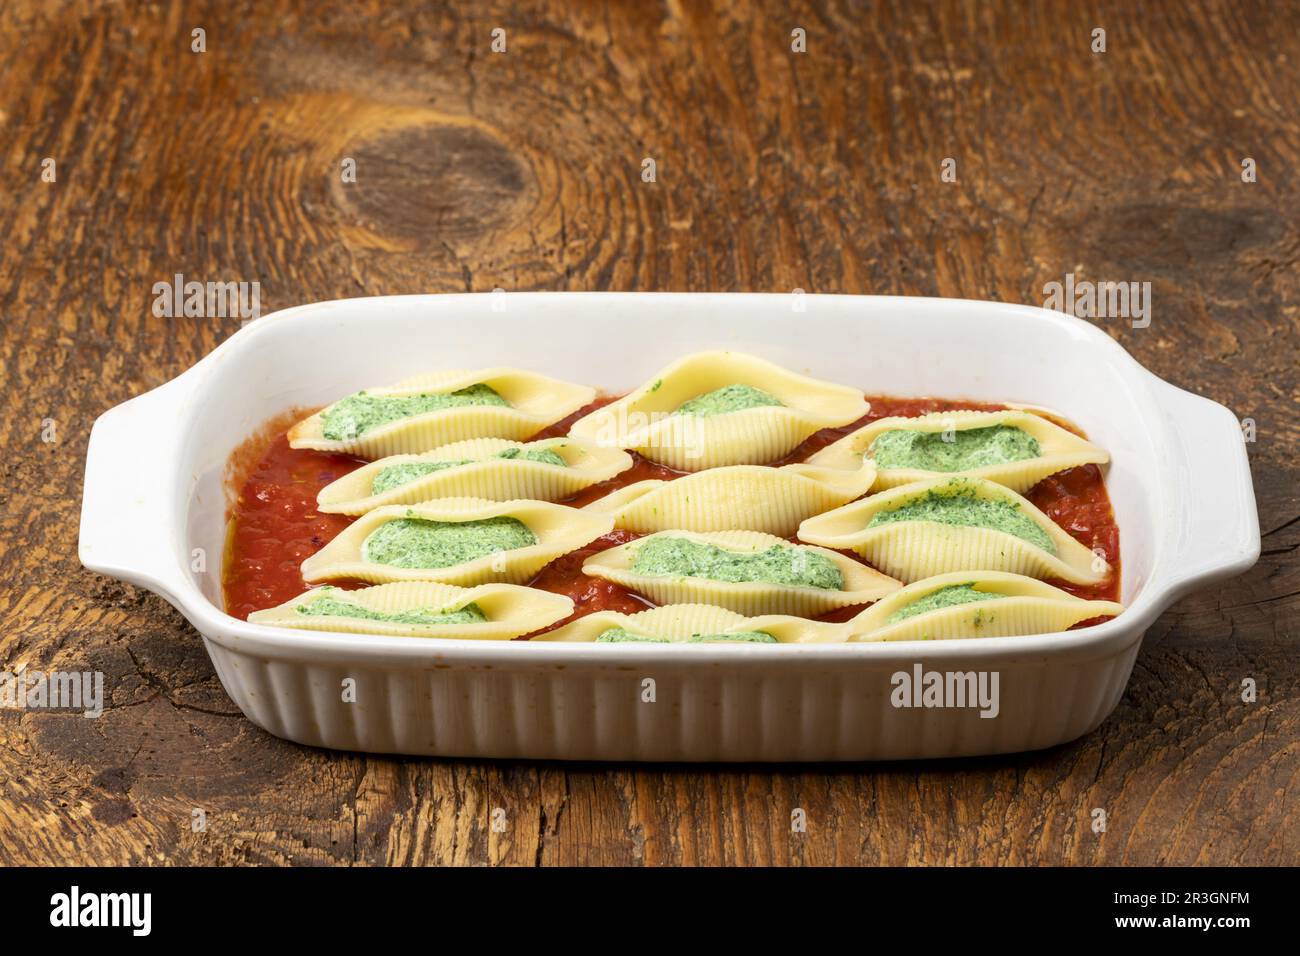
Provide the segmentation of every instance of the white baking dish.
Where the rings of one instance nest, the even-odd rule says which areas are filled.
[[[330,748],[414,754],[613,760],[821,761],[957,756],[1035,749],[1067,741],[1094,729],[1119,702],[1144,632],[1164,608],[1197,585],[1239,573],[1254,564],[1261,545],[1252,487],[1238,420],[1226,409],[1150,375],[1103,331],[1059,313],[1018,305],[938,299],[800,295],[495,293],[372,298],[305,305],[256,320],[174,381],[106,412],[94,425],[88,451],[79,554],[85,567],[156,591],[176,606],[201,634],[227,693],[251,720],[282,738]],[[1055,408],[1077,422],[1112,455],[1107,481],[1121,531],[1124,615],[1097,626],[1064,634],[938,642],[778,646],[594,644],[446,641],[289,631],[246,623],[222,613],[220,578],[226,502],[222,479],[230,452],[269,417],[294,406],[321,406],[353,390],[443,367],[514,365],[612,391],[626,391],[681,354],[712,348],[744,350],[799,371],[875,393],[1025,402]],[[918,664],[926,671],[997,671],[1000,695],[999,716],[983,719],[976,708],[896,708],[891,677]],[[344,678],[356,680],[357,702],[342,702]],[[194,572],[196,548],[208,555],[206,571]]]

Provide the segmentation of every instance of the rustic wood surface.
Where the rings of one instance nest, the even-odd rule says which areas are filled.
[[[4,413],[0,532],[0,668],[103,669],[111,701],[102,718],[0,711],[0,862],[363,864],[1295,863],[1300,857],[1300,673],[1296,621],[1299,605],[1300,193],[1300,9],[1293,3],[1182,2],[786,4],[294,2],[139,3],[8,0],[0,6],[0,354]],[[1151,370],[1248,416],[1265,555],[1250,574],[1180,602],[1148,634],[1125,698],[1097,733],[1044,753],[951,762],[808,768],[601,766],[378,758],[310,750],[271,737],[244,720],[222,690],[193,629],[159,597],[83,571],[75,553],[87,433],[101,411],[174,377],[238,328],[239,319],[155,318],[152,285],[179,272],[197,280],[260,281],[263,311],[340,296],[494,289],[759,290],[946,295],[1042,304],[1044,283],[1065,276],[1152,282],[1151,327],[1097,319]],[[806,809],[807,833],[790,833],[789,812]],[[508,831],[491,832],[491,808],[505,808]],[[1091,52],[1094,27],[1107,30],[1107,52]],[[791,52],[793,28],[806,30],[807,53]],[[341,182],[341,161],[356,159],[357,182]],[[656,159],[657,183],[641,181],[643,158]],[[1239,698],[1247,676],[1260,688],[1255,704]],[[1107,832],[1092,832],[1092,808],[1106,810]],[[193,808],[207,812],[206,832],[191,832]],[[1241,181],[1245,157],[1257,161],[1257,182]],[[956,159],[957,182],[940,181],[947,157]],[[506,53],[492,52],[493,29],[505,29]],[[193,28],[205,30],[206,52],[193,52]]]

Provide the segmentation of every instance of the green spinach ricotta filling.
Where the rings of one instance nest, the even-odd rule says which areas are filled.
[[[510,407],[509,402],[488,385],[480,383],[449,393],[435,393],[406,396],[373,395],[363,391],[340,400],[322,414],[322,431],[325,439],[342,441],[354,439],[379,426],[421,414],[451,408],[470,406]]]
[[[883,432],[873,441],[870,454],[878,467],[884,469],[910,468],[936,472],[956,472],[1036,458],[1041,454],[1039,442],[1025,430],[1013,426],[997,425],[987,427],[945,432],[926,432],[900,429]]]
[[[422,608],[398,612],[381,612],[372,610],[351,602],[327,595],[297,606],[296,613],[306,616],[331,616],[398,624],[419,625],[457,625],[487,622],[488,617],[478,604],[471,603],[453,611],[444,611],[433,608]]]
[[[557,453],[549,448],[527,449],[511,447],[496,453],[495,458],[510,460],[524,460],[563,467],[567,467],[566,461]]]
[[[472,463],[472,459],[438,461],[412,461],[386,466],[377,473],[372,482],[371,494],[377,495],[409,483],[432,473]],[[509,460],[526,460],[567,468],[566,460],[548,448],[534,449],[506,448],[492,457]]]
[[[976,590],[971,584],[960,584],[941,588],[903,607],[888,617],[885,623],[893,624],[917,615],[944,608],[1001,598],[1006,595]]]
[[[777,639],[769,633],[758,631],[723,633],[725,634],[698,634],[690,636],[686,641],[674,641],[667,638],[640,635],[618,627],[605,630],[596,638],[596,642],[659,643],[700,643],[723,642],[778,643]]]
[[[444,522],[412,517],[385,522],[368,535],[362,545],[361,554],[363,561],[407,569],[438,569],[454,566],[496,553],[527,547],[537,543],[537,537],[524,523],[512,517],[499,517],[461,522]]]
[[[1056,546],[1044,529],[1015,504],[976,497],[973,491],[943,494],[930,491],[926,495],[891,510],[877,512],[868,524],[869,528],[895,522],[916,521],[935,522],[948,525],[985,528],[1010,534],[1055,555],[1057,551]]]
[[[687,414],[699,416],[711,416],[739,411],[757,407],[784,406],[783,402],[764,390],[744,384],[732,384],[700,395],[684,402],[675,410],[675,414]]]
[[[682,576],[732,583],[763,583],[834,590],[843,589],[842,571],[829,558],[810,549],[796,546],[775,545],[761,552],[739,553],[723,549],[709,543],[674,537],[651,538],[636,548],[631,571],[651,577]]]

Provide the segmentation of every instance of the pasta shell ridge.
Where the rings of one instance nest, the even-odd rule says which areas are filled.
[[[303,630],[449,639],[508,640],[550,625],[573,613],[573,602],[567,597],[535,589],[505,584],[488,584],[467,588],[429,582],[404,581],[348,591],[330,587],[311,589],[276,607],[255,612],[248,617],[249,622]],[[420,624],[347,617],[342,615],[315,615],[299,612],[297,608],[313,603],[326,595],[342,602],[356,604],[366,611],[388,614],[424,609],[435,609],[442,612],[457,611],[471,604],[477,605],[487,617],[487,621],[449,624]]]
[[[493,438],[482,438],[453,443],[419,455],[395,455],[372,462],[327,485],[317,496],[320,512],[359,515],[386,505],[419,503],[445,497],[472,497],[498,501],[526,499],[552,501],[571,496],[589,486],[610,479],[633,465],[631,456],[621,450],[601,447],[582,440],[560,437],[525,443]],[[467,461],[456,467],[435,471],[377,494],[373,493],[374,480],[389,467],[439,461]],[[523,458],[494,457],[512,447],[521,451],[550,450],[566,461],[565,468]]]
[[[1034,578],[1006,572],[962,571],[925,578],[889,595],[846,623],[849,641],[941,640],[980,637],[1012,637],[1064,631],[1086,619],[1121,614],[1123,606],[1115,602],[1082,599]],[[911,605],[945,589],[965,586],[998,598],[936,607],[891,622],[891,618]]]
[[[937,433],[1003,426],[1018,428],[1031,436],[1039,444],[1040,454],[1031,458],[952,472],[942,472],[916,468],[882,468],[877,464],[877,489],[886,489],[930,478],[963,476],[990,479],[1022,494],[1049,475],[1084,464],[1105,464],[1110,456],[1102,449],[1042,416],[1021,408],[990,412],[961,410],[935,413],[914,417],[889,417],[873,422],[821,450],[809,459],[809,463],[832,468],[856,468],[865,457],[870,461],[872,445],[881,434],[896,430],[927,433]]]
[[[834,549],[853,550],[883,572],[909,583],[951,571],[993,570],[1025,574],[1039,578],[1060,578],[1074,583],[1097,584],[1112,572],[1106,561],[1075,540],[1023,496],[998,483],[979,478],[945,477],[906,484],[805,520],[797,531],[800,540]],[[966,494],[1012,506],[1040,528],[1055,548],[1055,554],[1029,541],[1002,530],[925,521],[896,521],[870,526],[874,516],[925,498],[932,494],[940,496]]]
[[[875,469],[868,464],[852,472],[795,464],[776,468],[765,466],[725,466],[667,481],[652,479],[631,484],[587,505],[584,510],[612,515],[617,527],[646,533],[676,529],[700,532],[726,531],[741,527],[784,537],[793,534],[803,520],[849,502],[867,492],[874,481]]]
[[[832,624],[783,615],[767,615],[748,617],[716,606],[700,604],[677,604],[628,615],[611,611],[602,611],[587,615],[557,629],[535,637],[531,641],[591,642],[609,629],[620,628],[637,635],[668,640],[675,643],[687,643],[691,635],[712,635],[761,631],[770,634],[780,643],[836,642],[845,640],[847,633],[842,624]]]
[[[409,506],[388,506],[377,508],[360,517],[302,565],[303,579],[310,583],[332,580],[352,579],[375,583],[399,581],[428,581],[465,586],[491,582],[521,584],[531,579],[545,564],[609,532],[613,526],[611,517],[543,501],[521,500],[498,502],[475,498],[450,498]],[[536,538],[536,544],[497,552],[443,568],[406,568],[366,561],[362,554],[364,542],[378,527],[395,520],[412,518],[438,522],[462,522],[483,520],[506,516],[522,522]]]
[[[447,370],[411,378],[391,386],[364,389],[365,394],[382,397],[407,397],[427,393],[444,394],[481,384],[491,387],[510,404],[506,406],[468,405],[425,412],[374,426],[349,439],[330,439],[325,436],[325,417],[338,401],[296,424],[288,433],[291,447],[354,455],[370,459],[427,451],[454,442],[487,436],[515,440],[525,439],[593,401],[596,390],[520,369],[492,368],[478,370]]]
[[[695,472],[728,465],[765,464],[781,457],[817,430],[852,423],[870,410],[861,391],[799,375],[765,360],[741,353],[716,351],[687,356],[661,370],[646,383],[628,395],[597,410],[572,425],[570,435],[635,451],[650,459],[680,471]],[[762,389],[781,403],[709,415],[680,414],[677,410],[688,400],[733,384]]]
[[[632,570],[637,551],[649,541],[658,538],[684,538],[739,553],[757,553],[775,546],[792,547],[789,540],[761,532],[733,531],[702,533],[669,529],[593,555],[583,565],[584,573],[610,581],[643,595],[660,605],[701,603],[722,607],[744,615],[773,614],[816,616],[838,608],[874,601],[902,587],[901,583],[842,554],[814,546],[799,546],[830,561],[841,572],[842,584],[839,590],[758,582],[727,582],[683,575],[652,576]]]

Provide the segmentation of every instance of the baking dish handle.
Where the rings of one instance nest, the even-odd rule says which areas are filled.
[[[1172,518],[1168,552],[1171,568],[1168,599],[1178,599],[1198,585],[1235,576],[1249,569],[1259,558],[1261,546],[1259,522],[1249,464],[1240,420],[1222,405],[1163,382],[1159,399],[1172,420],[1173,449],[1170,464],[1175,487],[1186,489],[1191,507]]]
[[[88,442],[79,539],[79,559],[87,569],[148,588],[178,606],[177,593],[188,581],[179,561],[172,530],[177,526],[168,510],[174,508],[175,424],[188,384],[183,376],[107,411],[96,420]]]

